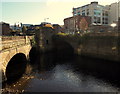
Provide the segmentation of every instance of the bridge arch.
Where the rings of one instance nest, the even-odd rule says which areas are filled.
[[[58,37],[54,36],[53,37],[53,41],[52,39],[53,45],[53,50],[55,54],[56,59],[60,60],[65,59],[67,59],[71,57],[72,55],[73,57],[74,52],[74,48],[73,47],[70,43],[66,41],[61,38],[60,39],[58,35]]]
[[[38,55],[39,55],[39,51],[38,51],[37,47],[32,47],[29,53],[29,59],[31,64],[35,63]]]
[[[53,42],[55,44],[55,47],[58,44],[59,46],[58,48],[61,48],[61,46],[64,46],[66,49],[67,49],[68,46],[69,48],[71,48],[72,53],[74,53],[74,54],[80,54],[81,51],[80,39],[77,36],[74,37],[74,36],[71,36],[71,35],[66,35],[66,36],[63,36],[63,35],[55,35],[55,36],[53,36]],[[65,47],[65,44],[67,47]],[[56,44],[55,43],[56,43]]]
[[[6,67],[6,72],[5,73],[7,80],[15,79],[21,76],[25,71],[27,63],[27,59],[25,54],[21,53],[18,53],[16,54],[11,58]]]
[[[2,81],[6,81],[7,79],[6,80],[7,76],[6,78],[7,75],[5,74],[9,72],[6,72],[8,66],[11,61],[11,59],[16,58],[14,57],[20,56],[21,58],[21,54],[22,56],[23,57],[22,53],[23,55],[24,53],[24,55],[26,58],[27,60],[29,58],[29,54],[31,47],[31,45],[29,44],[26,45],[18,46],[19,47],[7,49],[1,52],[1,56],[2,58],[1,59],[2,63],[1,61],[2,65],[2,69],[1,67],[2,71],[1,69],[2,73]],[[14,62],[15,62],[15,61],[14,60]],[[18,69],[19,71],[19,68]]]

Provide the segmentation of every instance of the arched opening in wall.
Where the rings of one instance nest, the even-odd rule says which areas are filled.
[[[33,64],[36,62],[37,57],[39,54],[39,52],[36,47],[32,47],[29,53],[29,55],[30,63]]]
[[[61,60],[69,60],[73,58],[74,54],[74,48],[72,47],[73,46],[68,43],[68,42],[61,40],[53,40],[53,50],[55,53],[56,59],[60,61]]]
[[[47,39],[46,42],[47,46],[49,43]]]
[[[14,55],[8,63],[8,64],[6,68],[6,76],[8,81],[11,80],[12,81],[20,78],[24,73],[26,69],[27,61],[25,54],[21,53],[17,53],[19,54]]]

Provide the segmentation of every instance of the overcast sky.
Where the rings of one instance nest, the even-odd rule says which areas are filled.
[[[0,19],[0,20],[8,23],[12,25],[15,23],[20,23],[22,22],[24,24],[39,24],[45,20],[43,19],[50,18],[45,21],[52,23],[53,24],[58,24],[63,25],[63,21],[65,17],[66,18],[72,16],[72,8],[75,7],[79,7],[83,5],[88,4],[94,0],[2,0],[0,3],[0,12],[2,11],[0,18],[2,15],[2,19]],[[112,3],[119,1],[117,0],[95,0],[97,1],[102,5],[108,5]]]

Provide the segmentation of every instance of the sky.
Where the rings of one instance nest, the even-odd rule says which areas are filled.
[[[64,18],[66,18],[72,16],[72,8],[74,7],[78,7],[82,6],[86,4],[88,4],[94,0],[1,0],[3,1],[0,1],[0,21],[2,21],[10,24],[11,25],[15,24],[15,23],[32,24],[39,24],[44,21],[49,22],[53,24],[58,24],[62,25],[65,23],[63,22]],[[112,3],[116,2],[119,0],[95,0],[96,1],[101,5],[108,5]]]

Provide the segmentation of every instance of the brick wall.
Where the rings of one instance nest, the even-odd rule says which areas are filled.
[[[82,30],[82,31],[87,30],[89,26],[91,23],[91,17],[87,16],[83,16],[79,15],[77,16],[75,16],[64,19],[64,23],[65,29],[71,31],[69,32],[77,31],[75,32]]]

